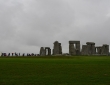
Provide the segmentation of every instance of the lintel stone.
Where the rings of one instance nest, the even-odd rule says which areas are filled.
[[[69,44],[80,44],[80,41],[69,41]]]
[[[102,48],[102,46],[96,46],[98,47],[94,47],[97,48]]]
[[[50,49],[50,47],[45,47],[45,49]]]
[[[91,45],[89,44],[95,45],[95,43],[93,42],[86,42],[87,45]]]

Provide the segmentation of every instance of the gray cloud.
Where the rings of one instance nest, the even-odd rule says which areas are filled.
[[[1,40],[0,47],[0,51],[3,52],[30,52],[39,53],[39,48],[42,46],[46,47],[48,46],[52,48],[53,48],[53,42],[57,40],[62,43],[63,51],[64,52],[68,52],[68,41],[71,40],[80,40],[81,44],[85,44],[87,41],[91,41],[96,43],[96,45],[109,44],[110,46],[109,34],[110,28],[109,30],[110,24],[109,26],[110,20],[110,0],[3,0],[1,1],[0,2],[0,42]]]

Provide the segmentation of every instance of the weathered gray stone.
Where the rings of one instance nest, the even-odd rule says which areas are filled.
[[[96,54],[101,55],[102,51],[102,46],[98,46],[94,48],[96,49],[95,50]]]
[[[69,41],[69,54],[72,55],[80,55],[80,41]]]
[[[59,43],[60,42],[56,41],[52,44],[54,44],[53,53],[53,55],[59,54]]]
[[[88,55],[94,55],[96,53],[95,50],[95,43],[93,42],[87,42],[86,45],[87,43]]]
[[[45,51],[44,47],[41,47],[40,50],[40,56],[45,56],[46,54],[45,55]]]
[[[53,53],[53,55],[62,54],[62,50],[61,43],[60,43],[57,41],[56,41],[52,44],[54,44]]]
[[[50,47],[45,47],[45,55],[51,56],[49,55],[51,55],[51,51]]]
[[[102,49],[102,53],[100,54],[104,55],[108,55],[109,53],[109,45],[105,44],[103,44]]]
[[[81,54],[84,55],[94,55],[96,53],[95,44],[94,42],[87,42],[86,44],[88,45],[82,45],[82,50]]]
[[[93,42],[86,42],[87,45],[95,45],[95,43]]]
[[[82,49],[81,54],[84,55],[88,55],[88,46],[86,45],[82,45]]]
[[[69,44],[75,44],[79,43],[80,45],[80,41],[69,41]]]
[[[74,46],[71,42],[69,45],[69,54],[71,55],[75,55],[75,51]]]
[[[59,45],[59,54],[62,54],[62,47],[60,42]]]

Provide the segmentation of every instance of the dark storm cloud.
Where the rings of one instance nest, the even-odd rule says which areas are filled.
[[[96,42],[96,45],[108,44],[110,43],[109,36],[109,30],[110,24],[109,26],[110,20],[110,1],[108,0],[4,0],[0,1],[0,42],[1,40],[0,47],[1,47],[0,51],[5,52],[10,52],[14,51],[19,52],[34,52],[38,53],[39,52],[39,48],[42,46],[46,47],[49,46],[53,49],[53,42],[57,40],[62,43],[63,48],[63,52],[68,52],[68,41],[71,40],[80,40],[82,45],[83,44],[84,44],[88,41]]]

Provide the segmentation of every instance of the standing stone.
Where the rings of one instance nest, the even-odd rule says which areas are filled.
[[[102,53],[100,54],[105,55],[109,55],[109,45],[105,44],[102,46]]]
[[[54,54],[54,49],[53,47],[52,54],[53,56]]]
[[[45,56],[46,54],[45,55],[45,51],[44,47],[41,47],[40,50],[40,56]]]
[[[59,45],[59,54],[62,54],[62,47],[60,42]]]
[[[69,41],[69,54],[72,55],[80,55],[80,41]]]
[[[80,55],[80,42],[79,40],[76,44],[76,55]]]
[[[51,55],[51,49],[49,47],[45,47],[45,54],[49,56]]]
[[[95,53],[95,43],[93,42],[89,42],[85,43],[87,44],[88,53],[87,51],[88,55],[94,55]]]
[[[102,46],[98,46],[96,47],[95,48],[95,53],[99,55],[101,55],[102,51]]]
[[[74,55],[75,53],[74,47],[73,43],[69,43],[69,53],[70,55]]]
[[[88,55],[88,50],[87,45],[82,45],[82,49],[81,54],[84,55]]]
[[[82,49],[81,54],[84,55],[94,55],[96,52],[95,43],[93,42],[87,42],[86,44],[88,45],[82,45]]]
[[[56,41],[52,44],[54,44],[53,53],[53,55],[62,54],[62,50],[61,43],[60,43],[57,41]]]

